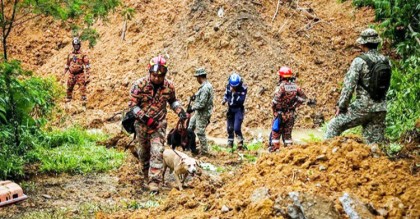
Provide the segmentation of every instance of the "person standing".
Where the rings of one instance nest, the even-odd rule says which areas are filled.
[[[243,135],[241,130],[241,126],[244,119],[244,115],[245,111],[244,104],[246,99],[247,91],[247,86],[243,83],[242,79],[238,73],[234,72],[229,76],[228,82],[222,103],[223,105],[227,103],[228,104],[227,119],[228,144],[228,148],[229,147],[233,148],[234,140],[234,135],[235,133],[238,141],[237,145],[239,150],[242,150],[244,146],[244,140]]]
[[[134,124],[138,143],[136,146],[136,150],[142,165],[142,171],[145,179],[151,192],[158,192],[160,188],[161,178],[163,163],[163,155],[167,122],[166,118],[167,112],[166,107],[168,103],[172,110],[178,115],[181,120],[186,120],[187,116],[184,110],[176,98],[175,87],[173,83],[165,78],[168,70],[166,60],[161,56],[151,58],[149,65],[149,72],[148,76],[141,78],[134,82],[131,88],[130,93],[131,100],[129,105],[135,115],[136,119]]]
[[[292,137],[292,131],[294,126],[295,120],[295,114],[296,108],[302,104],[307,98],[299,86],[295,83],[292,71],[289,67],[284,66],[278,71],[279,77],[279,84],[276,90],[272,103],[272,108],[274,117],[273,124],[275,123],[277,118],[279,121],[279,125],[278,130],[272,130],[271,135],[271,143],[270,152],[274,152],[280,149],[280,138],[282,137],[283,142],[284,146],[287,146],[293,144]]]
[[[210,122],[210,120],[213,108],[213,101],[214,93],[213,88],[211,84],[207,79],[207,73],[204,68],[200,68],[195,71],[194,77],[196,77],[197,81],[200,85],[199,90],[195,93],[194,98],[194,103],[188,110],[187,108],[187,113],[195,112],[190,121],[188,129],[197,131],[196,133],[200,143],[200,153],[203,155],[208,155],[209,151],[207,141],[205,130]]]
[[[339,135],[346,130],[357,126],[362,125],[363,129],[363,136],[367,144],[384,142],[385,120],[387,111],[386,104],[386,95],[390,85],[391,75],[391,64],[388,58],[378,52],[377,48],[381,40],[378,34],[374,29],[369,28],[362,31],[359,38],[356,41],[361,47],[364,53],[354,59],[345,77],[341,94],[336,107],[336,116],[329,122],[325,136],[326,139],[332,138]],[[356,90],[354,102],[350,104],[354,90]]]
[[[67,56],[65,69],[64,74],[69,70],[69,75],[67,83],[66,103],[71,101],[72,99],[73,90],[75,85],[78,84],[81,94],[81,100],[83,101],[83,105],[86,105],[87,98],[86,97],[86,85],[90,82],[89,78],[90,70],[90,63],[88,57],[86,53],[82,52],[81,47],[81,42],[78,37],[74,37],[72,41],[73,51]]]

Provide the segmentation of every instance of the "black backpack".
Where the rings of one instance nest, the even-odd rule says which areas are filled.
[[[134,112],[131,110],[125,114],[125,115],[122,121],[122,125],[127,132],[130,133],[130,134],[135,133],[135,129],[134,125],[136,118]]]
[[[391,67],[389,64],[388,58],[382,61],[374,62],[366,55],[358,56],[363,59],[367,63],[369,71],[370,77],[368,86],[364,85],[362,81],[359,83],[369,94],[371,98],[375,101],[381,101],[385,99],[388,90],[390,86],[391,76]]]

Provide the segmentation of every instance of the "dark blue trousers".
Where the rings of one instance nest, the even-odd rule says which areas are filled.
[[[228,114],[227,117],[227,127],[228,137],[228,141],[234,141],[234,134],[236,134],[236,136],[239,142],[242,141],[243,141],[243,137],[241,129],[241,127],[244,117],[244,109],[240,108],[229,108]]]

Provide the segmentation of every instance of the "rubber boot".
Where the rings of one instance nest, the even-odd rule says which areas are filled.
[[[228,140],[227,146],[229,147],[227,148],[233,148],[234,142],[232,140]]]
[[[279,150],[280,148],[280,143],[278,142],[276,143],[272,143],[272,145],[270,149],[269,148],[269,152],[275,152]]]
[[[244,150],[243,143],[243,141],[239,141],[237,147],[238,150]]]

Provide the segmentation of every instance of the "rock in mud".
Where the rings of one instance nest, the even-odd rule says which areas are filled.
[[[364,204],[359,200],[355,198],[350,196],[348,193],[344,193],[343,197],[338,198],[341,203],[345,212],[348,216],[351,219],[358,219],[365,218],[367,219],[374,218],[374,215],[372,215]]]
[[[262,188],[259,188],[255,190],[254,191],[250,198],[252,203],[255,203],[260,201],[269,197],[269,189],[264,187],[260,187]]]
[[[275,204],[273,207],[275,213],[276,211],[278,216],[282,215],[282,216],[287,218],[302,219],[310,218],[329,219],[336,219],[340,218],[338,211],[335,209],[333,200],[331,200],[326,197],[313,194],[294,192],[290,192],[288,196],[284,198],[280,196],[276,199]]]
[[[221,212],[224,213],[228,212],[229,210],[229,208],[225,205],[223,205],[221,209]]]

